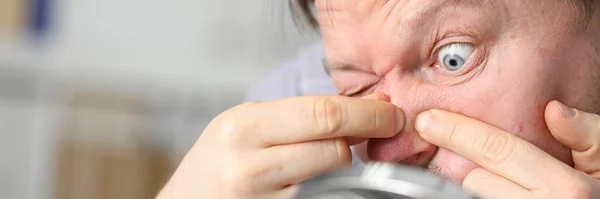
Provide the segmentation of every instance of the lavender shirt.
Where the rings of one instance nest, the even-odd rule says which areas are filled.
[[[311,95],[336,94],[337,91],[330,78],[327,74],[323,66],[322,61],[324,57],[324,53],[321,44],[317,44],[304,49],[299,52],[298,56],[290,60],[271,74],[264,80],[258,84],[252,87],[246,98],[247,101],[261,102],[296,96]],[[362,166],[363,164],[353,151],[353,166]]]
[[[324,57],[323,47],[319,44],[317,44],[301,50],[296,57],[290,60],[271,74],[264,80],[253,87],[247,97],[247,101],[268,101],[276,99],[296,96],[309,95],[336,94],[337,91],[328,75],[323,67],[322,61]]]

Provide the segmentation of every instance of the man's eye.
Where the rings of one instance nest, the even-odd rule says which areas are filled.
[[[456,71],[462,68],[469,59],[475,48],[473,44],[467,43],[452,43],[441,48],[438,52],[438,63],[445,68],[450,71]]]

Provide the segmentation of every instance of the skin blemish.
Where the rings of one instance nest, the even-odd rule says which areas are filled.
[[[511,128],[505,130],[508,130],[508,132],[516,135],[522,135],[522,134],[524,131],[524,123],[523,121],[519,121],[519,122],[513,124]]]
[[[522,121],[518,123],[517,132],[514,133],[518,134],[521,134],[524,130],[524,122]]]

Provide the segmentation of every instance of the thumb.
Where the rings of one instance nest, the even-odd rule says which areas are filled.
[[[557,101],[552,101],[547,105],[545,113],[545,119],[551,133],[555,138],[566,146],[572,149],[572,152],[575,169],[582,171],[596,178],[600,178],[600,116],[584,112],[567,106]]]

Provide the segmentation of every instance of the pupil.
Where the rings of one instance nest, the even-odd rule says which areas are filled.
[[[457,66],[457,61],[454,59],[453,59],[449,61],[450,65],[453,66]]]

